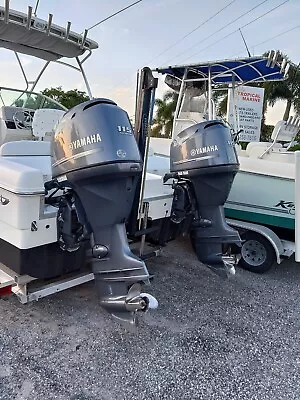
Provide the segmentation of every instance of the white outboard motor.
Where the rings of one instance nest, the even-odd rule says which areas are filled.
[[[151,302],[151,296],[141,292],[141,283],[148,283],[149,275],[144,262],[133,254],[129,247],[126,234],[125,224],[131,211],[137,181],[142,171],[142,161],[127,113],[110,100],[101,98],[91,100],[74,107],[64,115],[56,129],[53,147],[54,158],[53,169],[53,180],[46,185],[46,190],[63,189],[63,196],[49,197],[49,201],[58,202],[58,237],[60,246],[63,251],[76,254],[83,248],[87,249],[95,278],[96,288],[99,294],[101,305],[117,318],[131,323],[135,323],[136,311],[147,311]]]
[[[233,180],[239,168],[238,159],[229,128],[221,121],[213,120],[193,125],[179,133],[176,139],[172,142],[170,152],[170,168],[171,174],[166,174],[165,181],[171,178],[177,178],[178,182],[174,184],[174,196],[171,215],[172,222],[179,224],[189,215],[191,216],[190,235],[193,247],[200,261],[205,264],[218,274],[222,276],[228,276],[234,272],[233,263],[228,262],[228,257],[224,257],[223,249],[231,245],[240,246],[240,238],[238,232],[228,226],[225,220],[223,207],[229,194]]]

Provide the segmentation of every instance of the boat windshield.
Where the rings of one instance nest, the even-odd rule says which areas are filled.
[[[24,91],[16,89],[12,89],[4,88],[0,87],[0,106],[6,106],[17,107],[35,110],[45,108],[52,109],[67,110],[64,106],[52,99],[39,93]]]
[[[207,98],[206,94],[202,94],[201,96],[192,96],[188,94],[184,96],[183,103],[180,112],[183,113],[183,112],[188,113],[196,113],[205,114],[205,113],[207,109]]]

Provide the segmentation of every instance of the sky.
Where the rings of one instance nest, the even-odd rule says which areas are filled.
[[[183,63],[193,63],[226,58],[248,56],[239,32],[226,37],[229,33],[241,28],[251,54],[259,55],[270,49],[278,49],[287,54],[294,63],[300,62],[300,0],[290,0],[274,11],[243,28],[246,24],[284,2],[286,0],[267,0],[253,11],[231,24],[233,20],[260,4],[263,0],[145,0],[91,30],[88,36],[99,43],[99,47],[84,64],[94,97],[105,97],[110,98],[127,111],[130,116],[134,115],[136,80],[137,70],[145,66],[154,67]],[[72,31],[80,32],[134,1],[132,0],[39,0],[38,15],[42,19],[48,19],[48,14],[53,13],[53,23],[66,26],[67,21],[72,21]],[[61,86],[66,90],[77,88],[81,90],[86,90],[81,75],[73,70],[53,63],[46,72],[36,89],[41,90],[47,87]],[[16,63],[14,53],[0,48],[1,61],[0,66],[1,86],[24,88],[24,80]],[[41,61],[33,57],[21,56],[30,79],[34,79],[42,65]],[[284,104],[280,102],[268,110],[267,123],[275,123],[283,116]],[[27,12],[28,5],[35,6],[36,0],[10,0],[10,8],[20,11]],[[167,87],[160,78],[157,96],[161,97]],[[226,9],[203,25],[203,23],[227,5]],[[188,36],[180,40],[199,25],[202,26]],[[286,34],[280,34],[297,26],[298,28]],[[4,6],[4,0],[0,4]]]

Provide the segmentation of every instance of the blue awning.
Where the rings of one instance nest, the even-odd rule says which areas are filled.
[[[216,61],[185,65],[179,65],[157,68],[153,70],[162,74],[169,74],[182,80],[186,68],[188,68],[188,74],[186,79],[194,79],[201,78],[208,79],[209,67],[211,70],[211,74],[212,84],[224,84],[232,82],[232,77],[233,75],[236,83],[259,82],[283,80],[285,78],[284,73],[286,62],[285,60],[283,66],[281,62],[272,63],[267,57],[247,57],[249,58],[226,60]]]

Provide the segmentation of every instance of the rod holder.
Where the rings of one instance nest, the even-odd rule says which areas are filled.
[[[271,64],[272,60],[274,56],[274,51],[272,50],[271,49],[268,55],[268,60],[266,65],[268,68]]]
[[[87,37],[88,31],[89,30],[85,29],[83,34],[82,39],[81,48],[84,48],[84,45]]]
[[[7,25],[9,21],[9,0],[5,0],[5,5],[4,16],[4,20]]]
[[[281,67],[280,72],[283,73],[287,64],[287,60],[288,59],[284,58],[281,64]]]
[[[278,60],[279,56],[279,52],[277,50],[274,54],[271,64],[271,68],[274,68]]]
[[[70,21],[67,22],[66,33],[65,39],[67,42],[70,33],[71,23]]]
[[[289,69],[290,69],[290,63],[287,63],[286,68],[285,66],[284,77],[287,77]]]
[[[53,18],[53,14],[49,14],[48,18],[47,27],[46,33],[49,37],[51,28]]]
[[[31,26],[32,16],[33,8],[30,6],[28,6],[27,22],[27,29],[30,30]]]

